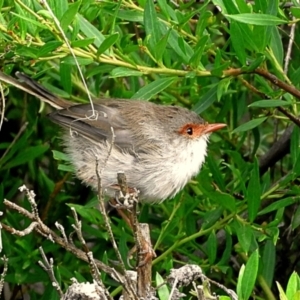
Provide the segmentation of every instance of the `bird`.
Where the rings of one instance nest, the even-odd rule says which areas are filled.
[[[148,101],[125,99],[93,99],[93,107],[89,104],[79,104],[58,97],[28,76],[18,71],[15,78],[0,72],[0,81],[20,89],[51,105],[55,110],[48,115],[51,120],[63,128],[62,139],[65,150],[75,170],[76,176],[85,184],[97,190],[99,181],[98,174],[100,175],[102,187],[108,196],[113,197],[120,188],[117,182],[117,172],[125,172],[128,187],[139,191],[139,201],[152,204],[161,202],[174,197],[188,182],[192,177],[198,174],[207,154],[207,146],[210,134],[226,126],[224,123],[218,123],[208,124],[195,112],[179,106],[161,105]]]

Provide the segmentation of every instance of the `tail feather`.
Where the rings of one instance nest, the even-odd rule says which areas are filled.
[[[0,71],[0,81],[4,82],[10,85],[18,88],[32,95],[49,104],[53,107],[58,109],[62,109],[70,107],[72,103],[56,96],[35,81],[26,75],[22,73],[18,72],[16,74],[17,78],[21,80],[20,81],[12,77],[7,75]]]

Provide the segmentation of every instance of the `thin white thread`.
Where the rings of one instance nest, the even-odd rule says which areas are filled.
[[[42,0],[41,3],[44,3],[46,7],[53,19],[56,25],[63,37],[65,42],[71,53],[73,57],[80,75],[80,77],[86,90],[88,97],[92,110],[92,115],[96,114],[95,113],[94,105],[88,88],[82,72],[80,68],[79,64],[73,50],[70,45],[64,32],[60,25],[60,24],[58,20],[52,11],[46,0]]]

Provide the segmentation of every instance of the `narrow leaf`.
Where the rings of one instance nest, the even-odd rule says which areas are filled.
[[[209,263],[211,265],[213,265],[216,259],[217,251],[217,242],[216,235],[214,231],[212,231],[208,238],[207,243],[207,251]]]
[[[274,100],[270,99],[268,100],[260,100],[252,103],[247,107],[259,107],[263,108],[270,107],[274,107],[287,106],[292,104],[287,102],[288,101],[278,100]]]
[[[249,184],[247,190],[247,198],[248,208],[249,218],[250,222],[253,222],[257,215],[260,205],[261,201],[260,196],[261,198],[261,188],[258,161],[256,157],[255,159],[253,169],[251,172],[250,177]]]
[[[195,51],[194,53],[190,59],[189,63],[192,67],[197,68],[199,67],[201,70],[205,70],[204,66],[202,65],[200,61],[202,57],[204,49],[209,38],[209,36],[207,35],[203,35],[199,40],[196,46],[195,47]]]
[[[286,290],[286,295],[288,299],[294,299],[294,296],[299,289],[300,289],[299,282],[299,278],[298,274],[294,271],[291,275],[288,282]]]
[[[198,114],[200,114],[213,104],[217,99],[217,85],[213,85],[208,91],[207,93],[203,95],[199,101],[195,104],[192,110],[196,112]]]
[[[79,14],[77,14],[76,17],[79,23],[80,30],[84,33],[87,38],[93,38],[95,39],[94,44],[96,47],[100,47],[101,43],[103,42],[105,38],[100,31],[89,22],[82,16]]]
[[[115,44],[119,37],[119,33],[117,32],[111,35],[106,38],[105,39],[101,44],[97,51],[97,56],[101,55],[103,53],[113,45]]]
[[[63,44],[61,41],[50,41],[46,43],[41,47],[40,47],[37,56],[38,54],[38,57],[46,56],[47,55],[55,50]]]
[[[244,252],[247,253],[249,252],[251,244],[253,240],[253,233],[252,228],[248,225],[241,224],[241,225],[237,230],[236,229],[237,233],[238,240]]]
[[[236,14],[232,15],[224,14],[227,18],[235,20],[239,22],[254,25],[259,25],[263,26],[272,25],[276,25],[285,24],[289,22],[286,20],[281,19],[272,15],[264,14],[258,14],[246,13],[244,14]]]
[[[148,100],[152,98],[152,97],[165,89],[173,83],[176,79],[177,78],[172,77],[169,77],[165,78],[161,78],[154,81],[140,89],[137,93],[136,93],[130,98],[133,99]]]
[[[85,47],[93,43],[94,43],[95,39],[96,38],[89,38],[85,39],[77,40],[71,42],[71,46],[74,47]]]
[[[247,131],[252,129],[258,126],[262,123],[268,118],[266,117],[262,117],[260,118],[254,119],[241,125],[232,131],[232,133],[235,133]]]
[[[273,282],[273,278],[275,273],[276,255],[276,250],[273,241],[269,240],[267,240],[265,245],[264,248],[262,258],[262,266],[263,268],[261,274],[265,279],[270,288],[271,287]]]
[[[59,71],[60,73],[61,82],[62,86],[64,89],[68,94],[72,94],[72,80],[71,76],[72,72],[72,65],[61,62],[60,65]]]
[[[290,10],[292,15],[297,18],[299,19],[300,17],[300,7],[291,7]]]
[[[285,295],[284,291],[279,282],[276,281],[276,284],[279,291],[279,296],[280,300],[289,300],[291,299],[287,298],[286,293]]]
[[[60,20],[60,24],[63,30],[65,31],[67,30],[69,25],[73,22],[81,4],[81,1],[79,0],[69,5],[68,9],[65,11]]]
[[[164,284],[164,280],[159,273],[156,273],[156,286],[159,286],[158,291],[159,299],[169,299],[170,294],[166,284]]]
[[[238,299],[243,299],[242,296],[243,298],[242,291],[242,282],[244,277],[245,271],[245,265],[243,264],[240,269],[239,272],[237,286],[236,290],[237,290]]]
[[[123,67],[117,67],[112,70],[110,76],[111,78],[120,77],[138,76],[142,76],[143,74],[142,72],[138,71]]]
[[[252,293],[255,283],[257,277],[259,261],[259,255],[258,250],[255,250],[251,255],[249,259],[246,264],[243,278],[241,287],[242,295],[242,299],[246,300],[249,299]]]
[[[72,57],[74,56],[69,56],[65,57],[62,61],[62,63],[66,64],[75,65],[77,60],[78,63],[80,65],[87,65],[93,63],[93,59],[91,58],[76,57],[76,60]]]
[[[38,145],[40,146],[35,146],[29,147],[25,149],[21,152],[13,159],[7,164],[0,169],[4,170],[9,169],[20,165],[25,164],[34,159],[40,156],[44,153],[49,149],[49,146],[43,145]]]
[[[149,38],[150,44],[152,47],[157,44],[160,38],[159,21],[158,17],[157,16],[153,0],[147,0],[145,5],[144,12],[144,23],[146,34]]]
[[[242,65],[245,65],[246,63],[246,53],[244,43],[244,36],[240,29],[240,28],[237,23],[238,22],[232,21],[230,25],[230,36],[232,43],[232,45],[235,51],[238,58]]]
[[[297,199],[293,197],[287,197],[287,198],[280,200],[277,201],[271,204],[259,212],[258,215],[262,215],[270,212],[293,204],[297,202],[298,199]]]

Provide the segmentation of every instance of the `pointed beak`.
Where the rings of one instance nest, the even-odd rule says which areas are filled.
[[[227,126],[226,124],[222,123],[217,123],[213,124],[206,124],[204,127],[203,133],[205,134],[213,132],[223,128]]]

